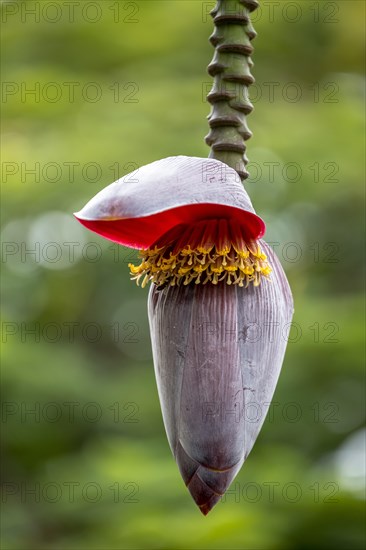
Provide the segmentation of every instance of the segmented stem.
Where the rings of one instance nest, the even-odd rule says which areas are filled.
[[[206,98],[212,106],[211,112],[208,117],[211,130],[204,140],[212,148],[209,157],[222,161],[237,171],[243,181],[250,175],[245,168],[248,162],[245,143],[252,135],[247,125],[246,116],[254,109],[249,99],[248,88],[255,81],[250,71],[253,64],[250,56],[253,52],[251,41],[255,38],[256,33],[251,24],[250,13],[258,7],[258,0],[218,0],[216,7],[211,12],[215,26],[214,31],[209,40],[215,48],[215,53],[213,59],[208,67],[209,74],[214,77],[213,87]]]

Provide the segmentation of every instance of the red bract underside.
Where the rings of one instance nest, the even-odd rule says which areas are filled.
[[[108,220],[94,220],[84,219],[75,214],[79,222],[92,231],[114,242],[131,248],[142,249],[148,248],[165,233],[178,224],[193,224],[204,219],[220,218],[235,219],[245,231],[244,239],[248,241],[261,239],[265,232],[265,225],[262,219],[250,212],[237,208],[225,205],[205,204],[200,203],[177,207],[148,216],[136,218]]]

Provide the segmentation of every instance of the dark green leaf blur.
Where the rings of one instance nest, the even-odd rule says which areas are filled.
[[[86,231],[72,216],[100,189],[139,166],[170,155],[209,156],[203,137],[208,133],[206,96],[212,83],[205,70],[214,52],[207,39],[214,28],[209,13],[215,3],[197,0],[153,1],[6,1],[1,2],[3,28],[2,69],[2,438],[2,548],[7,550],[238,549],[254,550],[357,549],[364,548],[364,418],[362,212],[364,182],[363,69],[364,2],[354,0],[275,2],[262,1],[261,10],[252,15],[256,37],[251,97],[255,108],[248,121],[254,137],[247,143],[251,177],[246,185],[257,211],[267,222],[267,234],[285,269],[293,291],[296,310],[284,365],[272,405],[256,445],[223,501],[204,519],[183,484],[165,436],[154,377],[146,308],[147,292],[130,282],[127,264],[137,255]],[[249,422],[265,411],[243,410]]]

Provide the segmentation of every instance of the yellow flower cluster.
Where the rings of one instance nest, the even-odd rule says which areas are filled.
[[[259,244],[255,242],[246,243],[242,236],[243,232],[236,222],[224,220],[206,220],[198,222],[192,227],[180,226],[162,237],[158,242],[148,249],[140,251],[142,262],[137,267],[129,263],[132,279],[143,287],[150,281],[160,285],[170,284],[172,286],[182,284],[187,285],[192,282],[196,284],[205,284],[209,282],[215,285],[224,280],[228,285],[237,284],[241,287],[247,287],[252,281],[255,287],[260,284],[262,276],[268,277],[271,271],[266,255],[262,253]]]

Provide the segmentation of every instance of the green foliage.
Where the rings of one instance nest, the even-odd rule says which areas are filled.
[[[250,177],[246,185],[257,211],[268,223],[267,241],[273,243],[293,287],[296,312],[288,350],[275,397],[258,442],[226,498],[206,519],[201,516],[184,487],[165,438],[154,377],[146,311],[146,292],[129,281],[127,264],[132,254],[84,231],[71,216],[102,187],[138,166],[172,154],[207,156],[208,104],[203,100],[212,83],[205,69],[212,57],[210,3],[193,1],[113,2],[99,1],[102,16],[94,24],[81,16],[82,1],[71,23],[64,2],[59,1],[62,17],[52,24],[41,12],[39,23],[29,14],[23,22],[20,10],[50,2],[17,2],[19,12],[6,15],[3,31],[3,81],[11,85],[3,99],[3,403],[3,549],[52,550],[148,548],[191,549],[363,549],[362,496],[358,467],[363,410],[361,354],[362,331],[361,202],[363,193],[362,56],[363,3],[351,0],[335,2],[297,2],[299,18],[281,3],[271,20],[267,1],[257,19],[253,74],[258,82],[251,91],[255,109],[248,121],[254,136],[248,143]],[[62,257],[52,262],[56,250],[49,247],[51,241],[61,247]],[[65,83],[75,82],[73,100]],[[40,90],[22,97],[22,88]],[[74,257],[65,244],[75,242]],[[36,249],[36,255],[26,254],[25,247]],[[25,173],[35,167],[37,175]],[[12,2],[2,2],[5,11]],[[61,98],[51,100],[61,89]],[[100,100],[91,100],[101,90]]]

